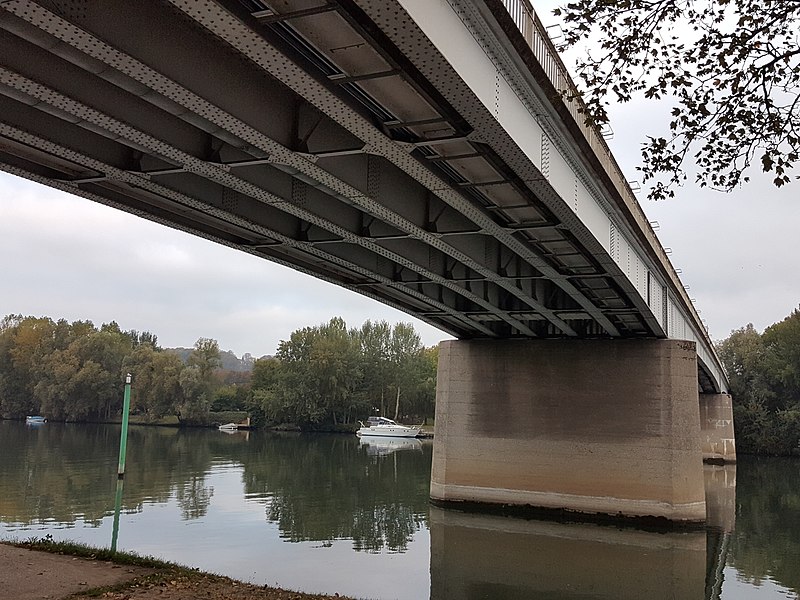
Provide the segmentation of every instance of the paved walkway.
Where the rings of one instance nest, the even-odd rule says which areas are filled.
[[[55,600],[93,588],[118,584],[153,572],[152,569],[122,565],[31,550],[0,544],[0,600]]]

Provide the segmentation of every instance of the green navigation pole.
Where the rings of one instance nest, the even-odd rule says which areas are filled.
[[[126,451],[128,427],[130,404],[131,380],[131,374],[128,373],[125,380],[124,399],[122,417],[122,426],[120,444],[118,471],[118,478],[122,479],[124,476],[126,456]]]

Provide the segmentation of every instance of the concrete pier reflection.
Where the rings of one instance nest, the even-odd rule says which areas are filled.
[[[719,598],[729,539],[735,520],[735,465],[716,466],[708,465],[704,469],[710,526],[707,531],[657,532],[584,523],[566,523],[520,519],[455,511],[432,506],[430,514],[431,558],[431,600],[466,599],[518,600],[525,599],[638,600],[644,598],[652,600],[711,600]]]
[[[707,513],[707,523],[709,527],[717,528],[726,533],[732,532],[735,527],[736,503],[736,464],[715,465],[705,464],[704,469],[704,479]]]
[[[709,528],[707,536],[707,569],[705,599],[710,600],[718,600],[721,596],[724,574],[730,538],[735,527],[736,505],[736,464],[714,465],[706,464],[704,468],[704,473],[707,513],[707,523]]]
[[[492,598],[498,600],[534,599],[538,598],[639,600],[644,597],[653,600],[700,599],[704,596],[706,573],[706,534],[702,531],[678,533],[657,533],[597,525],[524,520],[451,511],[431,507],[431,600]]]

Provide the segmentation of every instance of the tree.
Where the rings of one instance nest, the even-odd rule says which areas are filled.
[[[796,309],[782,321],[767,328],[762,336],[764,345],[768,350],[767,365],[778,392],[785,400],[785,408],[796,407],[800,408],[800,309]]]
[[[174,414],[178,406],[182,405],[183,393],[180,384],[180,375],[184,366],[178,355],[160,350],[150,343],[139,343],[125,359],[123,363],[123,372],[134,374],[134,391],[131,398],[131,411],[135,414],[144,414],[148,419],[155,420],[169,414]]]
[[[122,365],[125,358],[132,350],[130,338],[121,332],[115,324],[103,325],[99,331],[92,329],[87,332],[83,323],[78,323],[76,329],[77,335],[65,335],[64,340],[73,339],[66,348],[52,350],[37,360],[37,382],[34,387],[34,395],[44,413],[51,418],[81,421],[102,419],[107,420],[120,411],[123,384]]]
[[[733,332],[729,337],[718,345],[718,352],[727,372],[730,383],[730,390],[735,400],[733,405],[738,451],[757,453],[775,445],[774,440],[768,441],[773,435],[769,433],[772,428],[773,403],[774,397],[765,366],[767,353],[761,336],[751,323]]]
[[[797,40],[800,21],[800,3],[796,0],[573,0],[553,13],[562,17],[565,34],[559,46],[562,51],[587,39],[597,47],[578,60],[578,75],[585,88],[583,96],[587,121],[599,124],[607,123],[606,94],[623,103],[640,94],[649,99],[669,99],[673,105],[668,137],[648,137],[642,148],[644,181],[653,180],[650,198],[661,199],[674,196],[674,187],[688,179],[683,166],[688,162],[697,166],[696,179],[700,186],[729,191],[749,180],[748,169],[757,160],[763,171],[771,174],[776,187],[790,182],[800,151],[800,46]]]
[[[398,419],[400,412],[400,401],[402,388],[409,392],[418,383],[416,375],[421,362],[423,346],[419,335],[410,323],[398,323],[392,329],[389,347],[389,359],[391,367],[391,380],[396,394],[395,398],[394,419]]]
[[[800,451],[800,310],[796,310],[786,319],[767,328],[763,334],[759,334],[751,324],[734,332],[718,346],[720,356],[728,374],[734,399],[734,415],[738,449],[744,453],[771,454],[789,454]]]
[[[348,422],[357,400],[355,392],[361,378],[359,347],[356,332],[348,330],[343,318],[335,317],[328,323],[320,326],[303,328],[292,333],[289,340],[281,341],[276,356],[280,363],[277,381],[268,391],[260,392],[266,413],[273,419],[286,420],[301,424],[316,425],[329,420],[335,425],[341,422]],[[254,389],[259,376],[254,374]]]
[[[382,321],[374,323],[368,319],[357,332],[361,355],[364,378],[361,391],[367,408],[380,408],[381,414],[385,414],[385,404],[386,384],[389,373],[389,349],[391,338],[391,328],[388,322]]]
[[[187,366],[182,370],[179,376],[179,381],[183,397],[183,401],[178,408],[179,416],[182,421],[196,422],[205,418],[210,409],[218,383],[214,371],[221,366],[219,346],[216,340],[204,338],[199,338],[195,344],[192,352],[189,357]]]
[[[435,378],[435,360],[431,362],[432,355],[424,352],[418,335],[412,325],[402,323],[392,327],[384,321],[374,323],[367,321],[359,329],[348,329],[344,320],[337,317],[325,324],[293,331],[289,339],[280,342],[275,358],[261,359],[255,362],[251,382],[251,412],[256,413],[256,420],[275,423],[291,423],[314,428],[327,424],[336,427],[349,424],[370,414],[380,401],[382,414],[385,408],[384,398],[390,398],[390,408],[399,415],[401,404],[404,411],[415,411],[418,415],[431,413]]]
[[[435,401],[439,350],[437,345],[429,348],[424,348],[421,354],[417,376],[417,387],[413,399],[411,410],[412,414],[425,418],[434,416],[435,410]]]
[[[334,426],[341,422],[348,422],[354,403],[354,392],[361,377],[359,347],[355,332],[348,330],[344,320],[336,316],[326,325],[319,328],[319,334],[313,342],[310,355],[310,368],[317,381],[318,393],[326,414],[331,415]]]

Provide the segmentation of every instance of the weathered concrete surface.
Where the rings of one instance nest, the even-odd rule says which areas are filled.
[[[667,600],[704,598],[706,567],[706,532],[702,531],[660,533],[590,524],[562,523],[508,518],[440,509],[431,506],[430,517],[431,560],[431,600],[448,600],[460,598],[584,598],[616,600]]]
[[[700,394],[700,416],[703,459],[707,461],[736,462],[736,453],[732,403],[732,397],[728,394]]]
[[[692,342],[667,340],[474,340],[443,342],[440,347],[431,497],[437,501],[520,505],[634,517],[663,517],[675,521],[704,522],[705,509],[695,346]]]

